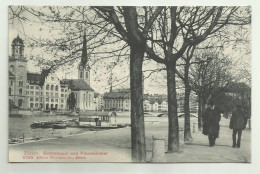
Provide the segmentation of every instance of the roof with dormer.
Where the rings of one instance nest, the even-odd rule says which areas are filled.
[[[109,93],[105,93],[103,97],[103,99],[130,99],[130,93],[128,92],[107,92]]]
[[[41,74],[36,73],[32,73],[28,72],[27,75],[27,82],[28,80],[30,84],[33,85],[39,85],[41,80]]]

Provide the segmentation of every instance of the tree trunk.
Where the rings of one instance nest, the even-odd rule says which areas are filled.
[[[190,108],[189,104],[190,98],[190,94],[191,90],[189,84],[188,85],[186,81],[185,84],[185,89],[184,106],[184,112],[185,116],[184,127],[184,141],[188,141],[192,140],[191,132],[190,127]]]
[[[198,96],[198,102],[199,100],[198,105],[199,103],[198,110],[198,126],[199,130],[201,130],[202,124],[202,96],[200,92]]]
[[[186,62],[185,67],[184,82],[185,88],[184,105],[184,112],[185,116],[184,125],[184,141],[188,141],[192,140],[191,132],[190,127],[190,105],[189,107],[190,96],[191,88],[189,84],[189,72],[190,62],[189,64],[190,59],[187,59]]]
[[[130,57],[130,77],[131,99],[131,140],[132,158],[133,162],[145,162],[146,160],[146,154],[145,133],[144,121],[143,112],[143,99],[142,78],[142,67],[144,54],[144,50],[139,47],[135,46],[131,46]]]
[[[174,63],[169,63],[166,65],[167,71],[167,80],[168,100],[168,125],[168,152],[172,152],[180,150],[179,149],[179,129],[177,111],[177,107],[176,90],[175,71],[176,65],[176,61],[172,62]]]

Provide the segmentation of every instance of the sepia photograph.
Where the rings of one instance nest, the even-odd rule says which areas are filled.
[[[251,163],[252,147],[251,118],[255,117],[251,111],[251,69],[252,45],[251,6],[49,6],[37,6],[9,5],[8,10],[8,57],[8,107],[9,114],[8,121],[8,161],[28,163],[50,162],[61,163],[65,162],[112,163]]]

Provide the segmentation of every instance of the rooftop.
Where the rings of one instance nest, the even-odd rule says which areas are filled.
[[[28,71],[27,76],[27,80],[28,80],[30,84],[37,85],[39,85],[41,80],[41,74],[35,73],[29,73]]]
[[[80,79],[64,79],[59,82],[62,84],[67,84],[71,90],[76,90],[74,91],[81,90],[87,90],[94,91],[84,80]]]
[[[130,99],[130,93],[128,92],[107,92],[109,93],[105,93],[103,97],[105,99]]]

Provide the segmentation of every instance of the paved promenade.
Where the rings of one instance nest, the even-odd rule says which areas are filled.
[[[16,145],[9,145],[9,156],[10,162],[14,161],[19,162],[23,161],[30,162],[50,162],[54,161],[59,162],[131,162],[131,154],[130,127],[125,128],[93,132],[72,136],[35,142]],[[181,147],[180,152],[172,153],[166,153],[166,162],[251,162],[251,131],[247,129],[243,132],[242,137],[241,148],[239,149],[231,147],[232,143],[231,136],[232,138],[232,131],[227,127],[229,120],[221,119],[220,137],[216,141],[216,146],[212,147],[208,147],[208,138],[199,131],[192,133],[193,141],[185,144],[181,140]],[[161,123],[150,123],[146,124],[147,161],[151,161],[152,151],[152,135],[158,135],[166,137],[165,144],[165,151],[167,151],[167,131],[168,129],[166,121]],[[183,124],[183,120],[180,120],[180,128]],[[182,131],[179,136],[183,135]]]

